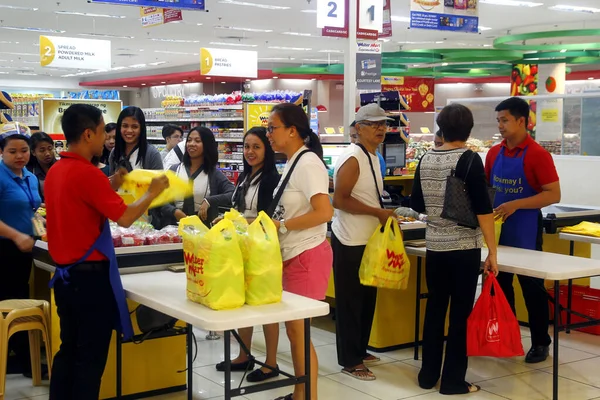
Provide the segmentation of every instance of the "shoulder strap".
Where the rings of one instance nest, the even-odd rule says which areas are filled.
[[[292,164],[289,170],[281,184],[270,205],[267,211],[267,215],[272,216],[280,201],[284,191],[288,183],[297,164],[302,156],[312,150],[304,150],[299,154]]]
[[[372,174],[377,194],[377,195],[380,205],[381,208],[384,208],[382,197],[381,193],[380,193],[374,168],[372,160],[369,153],[363,145],[359,143],[355,145],[362,149],[363,153],[364,152],[368,159]]]
[[[171,166],[170,166],[169,170],[174,171],[172,172],[177,172],[178,170],[178,166],[179,168],[180,164],[175,164]]]
[[[181,163],[183,160],[183,153],[179,146],[180,145],[176,145],[173,149],[179,160]]]
[[[477,156],[477,153],[473,151],[471,151],[472,154],[470,155],[468,164],[467,168],[463,181],[466,182],[466,180],[469,175],[470,170],[475,157]]]

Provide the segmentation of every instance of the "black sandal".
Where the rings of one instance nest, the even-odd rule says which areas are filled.
[[[274,368],[268,367],[271,371],[267,373],[265,373],[262,369],[258,369],[249,374],[246,379],[249,382],[253,383],[265,381],[265,380],[277,377],[279,376],[279,370],[278,365]]]
[[[247,360],[247,361],[240,363],[231,363],[231,371],[234,372],[241,372],[250,371],[254,370],[255,366],[255,364],[254,360]],[[220,372],[224,372],[225,370],[225,363],[224,361],[219,363],[216,366],[216,370]]]
[[[290,394],[276,398],[275,400],[293,400],[293,393],[290,393]]]

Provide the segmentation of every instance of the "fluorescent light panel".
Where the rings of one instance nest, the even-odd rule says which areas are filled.
[[[267,57],[265,58],[258,58],[258,61],[292,61],[296,59],[292,57]]]
[[[4,26],[0,26],[0,29],[14,30],[21,31],[25,31],[41,33],[64,33],[67,31],[60,30],[50,29],[31,27],[24,27]]]
[[[304,48],[294,47],[276,46],[270,46],[267,48],[277,50],[282,50],[301,51],[309,51],[313,49],[311,48]]]
[[[222,46],[244,47],[258,47],[258,45],[252,44],[237,43],[219,42],[210,42],[209,44],[213,45]]]
[[[55,14],[64,15],[84,16],[89,17],[108,18],[119,19],[123,19],[127,16],[117,15],[100,14],[90,13],[80,12],[68,11],[55,11]]]
[[[38,8],[26,7],[14,6],[8,5],[4,5],[0,4],[0,8],[4,8],[8,9],[26,11],[37,11],[40,9]]]
[[[271,29],[250,28],[232,26],[231,26],[216,25],[212,27],[216,29],[233,30],[239,31],[254,32],[260,32],[269,33],[274,31]]]
[[[587,7],[576,6],[566,5],[556,5],[548,8],[551,10],[558,11],[573,12],[592,13],[600,13],[600,9],[599,8]]]
[[[313,9],[303,9],[305,10],[301,10],[301,12],[306,13],[316,14],[317,12],[317,10]]]
[[[104,38],[123,39],[133,39],[136,37],[132,36],[125,36],[108,34],[92,33],[80,33],[79,36],[96,37]]]
[[[326,49],[324,50],[319,50],[319,53],[337,53],[342,54],[345,52],[341,50]]]
[[[198,53],[179,52],[177,51],[168,51],[156,50],[153,52],[157,53],[166,54],[187,55],[192,55],[196,56],[200,54]]]
[[[149,40],[154,41],[163,42],[182,43],[200,43],[200,41],[198,40],[190,40],[178,39],[174,39],[154,38],[149,38]]]
[[[313,36],[313,35],[309,33],[295,32],[291,32],[287,31],[289,32],[283,32],[280,34],[286,35],[297,36],[308,37]]]
[[[526,7],[536,7],[544,5],[544,3],[527,1],[509,0],[479,0],[479,3],[505,6]]]
[[[254,3],[250,2],[233,0],[222,0],[218,2],[221,4],[226,4],[244,6],[255,7],[264,9],[275,10],[286,10],[292,8],[287,6],[282,6],[270,5]]]

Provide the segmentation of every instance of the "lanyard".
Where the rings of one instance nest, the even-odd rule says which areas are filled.
[[[35,204],[34,198],[28,179],[30,178],[27,176],[23,178],[25,179],[21,179],[25,184],[27,188],[27,189],[21,185],[17,180],[21,178],[13,178],[13,180],[18,187],[24,192],[28,199],[31,209],[35,212],[36,209]]]

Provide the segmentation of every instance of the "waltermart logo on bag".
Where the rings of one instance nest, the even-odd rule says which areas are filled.
[[[488,321],[486,336],[486,341],[489,342],[499,342],[500,338],[499,327],[497,319],[492,319]]]
[[[191,253],[184,252],[184,260],[186,265],[188,269],[188,273],[194,276],[195,278],[198,274],[203,275],[204,271],[204,264],[205,260]]]
[[[398,254],[391,250],[387,249],[386,251],[388,262],[388,266],[389,266],[395,269],[402,269],[405,263],[404,256],[404,254]]]

